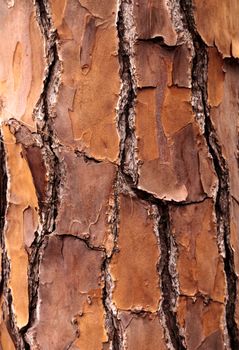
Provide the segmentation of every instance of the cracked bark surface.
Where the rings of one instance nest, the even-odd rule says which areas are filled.
[[[221,349],[235,350],[239,348],[239,223],[238,121],[239,97],[239,45],[238,22],[239,7],[237,0],[223,1],[208,0],[205,4],[198,0],[0,0],[1,39],[0,44],[0,110],[1,124],[0,147],[0,220],[1,243],[0,318],[0,350],[57,350],[62,349],[101,350],[196,350]]]

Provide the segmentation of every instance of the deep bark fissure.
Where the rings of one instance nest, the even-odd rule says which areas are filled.
[[[41,225],[35,236],[34,240],[30,247],[31,251],[29,255],[29,269],[28,273],[29,277],[29,320],[27,325],[21,329],[25,342],[25,348],[30,350],[30,344],[27,338],[27,332],[34,324],[36,317],[36,309],[38,301],[39,274],[40,264],[43,252],[47,245],[48,240],[46,236],[54,232],[56,219],[58,210],[59,196],[59,188],[61,180],[61,171],[60,162],[58,158],[56,149],[59,146],[54,134],[52,123],[52,119],[54,116],[52,109],[52,96],[57,94],[57,89],[59,84],[60,66],[57,43],[57,32],[53,27],[51,18],[48,7],[48,2],[44,0],[35,0],[34,5],[36,9],[36,17],[44,39],[46,62],[45,75],[43,83],[43,89],[33,113],[36,122],[38,135],[41,135],[42,145],[42,152],[48,174],[47,194],[44,202],[39,202],[39,213]]]
[[[5,253],[5,240],[4,235],[5,217],[7,206],[7,183],[8,181],[7,176],[5,154],[3,139],[1,135],[0,136],[0,235],[1,233],[0,241],[3,254]],[[3,285],[5,281],[4,270],[5,259],[3,257],[2,262],[2,272],[0,288],[1,294],[3,291]]]
[[[5,243],[4,231],[5,223],[5,218],[7,207],[7,185],[8,181],[6,167],[5,153],[3,139],[1,134],[0,139],[0,233],[1,235],[0,240],[2,252],[1,271],[1,279],[0,288],[1,296],[4,292],[5,287],[6,289],[6,283],[8,279],[9,273],[9,268],[8,263],[9,263],[6,250]]]
[[[151,206],[156,206],[158,210],[158,214],[157,235],[159,243],[160,257],[158,264],[158,271],[160,279],[159,281],[162,294],[162,299],[161,303],[166,325],[165,333],[166,339],[169,334],[169,340],[176,350],[181,350],[186,349],[184,345],[183,338],[180,332],[179,325],[178,325],[176,312],[174,311],[178,295],[175,286],[174,276],[172,274],[171,262],[172,258],[172,244],[175,244],[173,236],[171,233],[170,225],[169,206],[169,202],[157,198],[145,191],[139,189],[134,185],[130,176],[121,172],[120,175],[124,180],[130,190],[138,199],[148,203]],[[160,310],[159,312],[159,318],[160,316]]]
[[[177,322],[176,314],[173,310],[176,300],[176,292],[170,270],[171,239],[173,239],[169,231],[169,221],[168,206],[166,202],[155,197],[146,191],[143,191],[137,188],[138,172],[136,151],[135,120],[135,105],[137,93],[135,78],[132,73],[135,69],[132,65],[132,49],[134,42],[129,43],[130,38],[125,36],[128,29],[125,25],[125,18],[130,16],[127,6],[124,9],[124,5],[128,6],[132,5],[132,1],[121,1],[119,7],[118,20],[117,25],[119,41],[119,59],[121,70],[120,74],[122,82],[121,98],[119,102],[118,123],[118,129],[121,137],[120,150],[120,157],[119,176],[123,177],[123,181],[127,184],[128,188],[136,195],[136,197],[145,201],[151,206],[156,205],[160,214],[158,231],[159,237],[159,247],[161,252],[161,256],[158,265],[158,272],[160,276],[160,282],[162,293],[162,302],[161,300],[162,310],[158,312],[163,312],[165,320],[165,337],[169,337],[168,341],[173,345],[175,349],[185,349]]]
[[[119,320],[117,315],[118,311],[112,300],[113,283],[109,268],[111,260],[117,248],[119,212],[119,203],[120,173],[122,168],[132,179],[133,183],[137,181],[137,171],[135,171],[136,164],[134,148],[135,147],[134,124],[134,102],[136,94],[133,84],[133,82],[130,59],[125,36],[124,12],[123,7],[124,1],[120,0],[118,6],[118,16],[116,25],[119,41],[118,53],[120,68],[121,88],[117,110],[117,116],[118,130],[120,138],[119,164],[116,179],[114,186],[114,206],[112,209],[110,224],[114,239],[114,246],[109,256],[106,252],[101,268],[104,283],[102,300],[106,316],[105,324],[109,339],[110,345],[110,349],[115,350],[123,350],[123,337]]]
[[[230,202],[229,171],[226,161],[223,156],[221,147],[218,140],[215,129],[210,117],[210,110],[207,97],[207,80],[208,58],[206,46],[196,29],[193,13],[192,4],[191,0],[182,0],[180,1],[186,24],[192,37],[195,51],[195,55],[193,59],[192,74],[192,91],[194,95],[200,96],[201,102],[203,108],[204,126],[204,135],[211,155],[218,180],[218,189],[215,202],[215,209],[217,220],[217,228],[219,240],[223,240],[224,250],[224,267],[227,283],[227,292],[228,296],[226,306],[226,319],[228,334],[230,339],[231,349],[239,349],[239,332],[235,320],[235,312],[237,289],[237,277],[234,266],[234,254],[230,242]],[[198,111],[195,105],[194,106],[195,115]]]
[[[118,130],[121,138],[120,143],[120,166],[124,172],[131,177],[134,183],[137,183],[138,174],[137,171],[136,148],[136,142],[134,121],[135,115],[136,86],[135,79],[133,75],[132,58],[132,52],[131,52],[134,38],[126,37],[126,32],[128,29],[128,36],[134,26],[132,17],[127,23],[131,23],[131,28],[126,28],[126,16],[130,17],[133,13],[129,10],[132,5],[132,1],[127,1],[121,0],[119,3],[117,26],[117,30],[119,41],[119,46],[118,53],[120,68],[120,76],[122,84],[118,106]]]
[[[36,11],[38,11],[38,15],[37,17],[40,28],[44,37],[47,62],[47,67],[44,81],[43,90],[34,111],[35,118],[37,122],[38,133],[40,134],[43,142],[43,145],[46,149],[48,157],[50,174],[49,185],[50,185],[48,199],[45,209],[43,205],[42,211],[45,215],[44,221],[45,225],[44,231],[54,231],[55,227],[55,220],[57,216],[58,200],[58,190],[60,183],[60,173],[61,175],[60,163],[55,150],[59,143],[56,141],[52,124],[52,117],[54,117],[51,107],[51,94],[55,94],[57,92],[52,90],[52,85],[58,85],[59,83],[60,61],[58,53],[57,40],[57,32],[53,27],[51,18],[47,6],[47,2],[43,0],[35,0]],[[40,122],[42,118],[43,124]]]
[[[109,254],[105,253],[104,261],[101,268],[104,281],[103,293],[102,300],[106,315],[106,319],[105,322],[110,344],[110,349],[115,350],[123,350],[122,341],[122,333],[120,327],[120,323],[117,317],[117,310],[112,301],[113,283],[109,268],[113,255],[117,249],[118,232],[119,218],[119,193],[118,195],[119,184],[118,173],[114,186],[114,203],[112,209],[111,207],[110,220],[111,231],[114,238],[114,245],[112,250]]]
[[[111,258],[107,258],[106,255],[102,264],[102,274],[104,277],[104,283],[102,299],[103,304],[106,315],[105,326],[106,324],[106,329],[108,334],[109,340],[112,350],[122,350],[122,339],[119,322],[117,318],[117,315],[115,315],[113,309],[111,305],[112,301],[110,296],[112,292],[112,282],[111,277],[109,271],[109,266]]]
[[[14,311],[13,308],[13,301],[12,294],[10,288],[6,287],[6,289],[4,297],[5,297],[6,311],[8,314],[8,319],[7,326],[9,333],[10,336],[17,350],[23,350],[27,349],[24,344],[24,340],[16,324]],[[10,271],[10,263],[7,256],[3,257],[6,258],[6,263],[9,264],[9,273]]]
[[[160,244],[160,250],[161,254],[158,268],[160,276],[160,283],[162,291],[162,309],[164,313],[166,320],[167,330],[168,330],[171,342],[175,349],[180,350],[186,349],[183,343],[183,338],[180,334],[176,313],[173,309],[175,309],[176,302],[177,298],[177,293],[174,286],[173,282],[173,278],[170,269],[170,259],[172,243],[173,237],[170,231],[169,205],[165,203],[158,204],[159,215],[158,232]]]

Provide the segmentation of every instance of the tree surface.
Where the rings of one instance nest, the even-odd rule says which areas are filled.
[[[0,110],[1,122],[0,167],[1,294],[0,349],[61,350],[208,350],[239,349],[239,309],[238,292],[239,254],[239,179],[238,164],[239,62],[239,0],[53,0],[0,0]]]

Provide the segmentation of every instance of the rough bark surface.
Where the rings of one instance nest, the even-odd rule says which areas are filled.
[[[0,110],[1,124],[0,147],[0,246],[1,260],[0,301],[0,350],[78,350],[209,350],[239,350],[239,183],[238,126],[239,104],[239,2],[235,0],[206,0],[4,0],[0,0]]]

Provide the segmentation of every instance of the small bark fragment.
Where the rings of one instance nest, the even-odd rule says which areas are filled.
[[[58,215],[56,223],[56,232],[59,234],[68,234],[81,237],[87,241],[91,245],[95,247],[104,247],[110,251],[113,243],[113,238],[110,232],[107,219],[110,203],[113,199],[113,190],[116,174],[116,167],[110,163],[104,162],[97,162],[84,156],[84,154],[63,151],[61,154],[61,160],[65,165],[65,179],[61,195],[61,203],[58,210]]]

